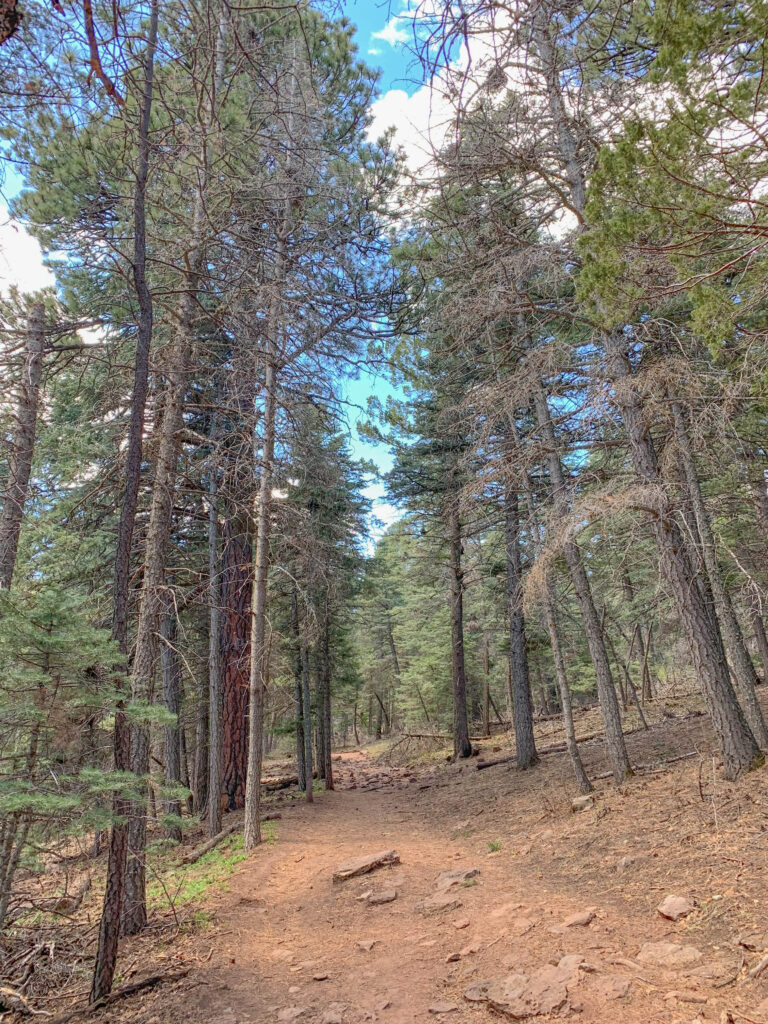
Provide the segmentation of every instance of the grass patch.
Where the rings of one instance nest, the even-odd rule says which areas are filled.
[[[148,859],[148,875],[147,894],[148,912],[188,907],[202,901],[210,889],[227,890],[230,877],[238,865],[247,858],[243,848],[243,835],[236,833],[207,853],[195,865],[183,866],[172,863],[167,850],[158,850],[156,857]],[[210,919],[205,914],[206,925]]]
[[[500,852],[502,848],[502,843],[501,839],[496,839],[488,842],[488,849],[489,853],[493,853]]]

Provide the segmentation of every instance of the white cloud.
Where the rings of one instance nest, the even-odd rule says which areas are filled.
[[[7,210],[0,205],[0,294],[8,294],[11,287],[15,285],[23,292],[33,292],[54,284],[54,277],[51,271],[43,265],[43,259],[39,244],[26,230],[22,224],[9,218]]]
[[[376,56],[380,55],[383,52],[379,49],[374,47],[370,47],[367,51],[369,55]]]
[[[379,39],[394,47],[408,42],[412,37],[411,32],[407,26],[408,24],[404,19],[399,16],[395,16],[387,23],[383,29],[372,34],[372,39]]]

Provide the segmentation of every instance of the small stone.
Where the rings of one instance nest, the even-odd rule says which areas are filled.
[[[461,953],[454,953],[449,955],[446,959],[446,963],[452,963],[460,961],[461,957]]]
[[[446,1002],[438,1002],[429,1006],[429,1013],[437,1015],[453,1012],[458,1010],[458,1004]]]
[[[460,956],[464,957],[478,953],[481,948],[481,942],[479,938],[475,938],[468,944],[460,950]]]
[[[478,868],[466,868],[460,869],[447,870],[440,873],[437,880],[436,885],[439,890],[445,891],[454,886],[463,884],[481,874]]]
[[[673,970],[692,966],[702,960],[702,953],[693,946],[682,946],[678,944],[665,942],[657,943],[643,943],[637,957],[639,962]]]
[[[594,806],[595,799],[593,794],[587,794],[573,798],[572,803],[572,810],[575,812],[580,812],[589,809]]]
[[[453,926],[456,930],[462,930],[470,926],[470,920],[466,918],[458,919],[452,922]]]
[[[346,1008],[343,1004],[333,1003],[326,1008],[321,1019],[321,1024],[343,1024],[343,1015]]]
[[[594,918],[597,910],[593,907],[576,913],[570,916],[563,921],[563,927],[567,928],[576,927],[585,927],[589,925]]]
[[[694,909],[694,904],[686,897],[671,895],[667,895],[657,908],[658,913],[665,918],[675,922],[689,915]]]
[[[356,897],[356,901],[361,902],[366,902],[373,894],[373,889],[368,889]]]
[[[470,1002],[487,1002],[490,988],[495,984],[493,979],[475,982],[464,992],[464,998]]]
[[[291,1022],[297,1019],[304,1014],[308,1012],[308,1007],[303,1007],[291,1006],[280,1009],[277,1014],[278,1021]]]
[[[329,976],[327,973],[322,972],[318,972],[313,975],[313,981],[320,982],[328,980]]]
[[[374,1004],[374,1008],[377,1012],[381,1012],[391,1007],[393,1005],[389,999],[383,999]]]
[[[664,995],[665,1001],[676,1001],[685,1003],[705,1005],[708,1001],[707,997],[694,992],[686,991],[670,991]]]
[[[396,889],[384,889],[377,893],[373,893],[368,899],[368,906],[375,906],[382,905],[396,901],[398,894]]]
[[[355,942],[356,947],[363,951],[367,952],[371,951],[378,940],[374,939],[362,939]]]
[[[448,892],[441,891],[431,896],[417,904],[417,909],[426,914],[434,914],[459,909],[462,905],[462,901],[457,897]]]
[[[617,868],[618,872],[622,873],[630,868],[635,862],[635,858],[628,855],[623,857],[618,861]]]
[[[290,986],[288,990],[289,994],[295,994],[301,991],[301,987],[299,986],[293,985],[295,986]]]
[[[631,987],[631,979],[622,975],[614,974],[601,977],[598,982],[598,990],[601,996],[607,1000],[612,1000],[624,998],[628,995]]]

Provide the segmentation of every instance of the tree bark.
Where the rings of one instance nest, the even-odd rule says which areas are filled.
[[[179,786],[181,782],[181,751],[179,718],[180,706],[181,665],[176,647],[177,635],[176,614],[171,601],[170,606],[163,618],[161,628],[161,667],[163,698],[166,709],[176,717],[176,722],[165,726],[164,745],[165,781],[168,786]],[[164,813],[181,818],[181,802],[176,798],[169,798],[164,803]],[[166,829],[167,837],[180,844],[182,837],[180,825],[171,825]]]
[[[507,594],[509,629],[509,653],[512,687],[512,705],[516,744],[517,768],[526,769],[538,763],[533,728],[533,713],[522,599],[522,570],[520,552],[520,522],[517,492],[508,483],[505,487],[505,541]]]
[[[632,386],[626,338],[620,331],[602,334],[609,380],[614,385],[614,403],[623,420],[636,473],[655,490],[657,507],[651,517],[651,525],[659,552],[662,569],[673,594],[680,620],[690,644],[695,671],[700,681],[723,756],[726,777],[731,778],[762,763],[763,759],[733,690],[720,634],[697,585],[689,554],[664,486],[654,445],[645,420],[642,401],[636,387]],[[545,9],[539,8],[534,18],[534,41],[540,57],[547,88],[549,109],[561,162],[569,182],[571,205],[581,224],[585,224],[586,174],[579,152],[573,121],[566,106],[557,52],[551,38]]]
[[[305,792],[307,802],[313,802],[313,759],[310,678],[309,657],[306,642],[302,640],[301,649],[302,673],[302,695],[304,718],[303,722],[304,746]]]
[[[141,472],[149,361],[153,329],[153,300],[146,278],[146,194],[150,153],[149,136],[159,9],[158,0],[152,0],[144,62],[144,79],[140,107],[138,142],[138,158],[133,207],[134,245],[132,272],[139,309],[138,330],[125,471],[125,483],[118,530],[114,567],[112,634],[127,662],[128,652],[128,613],[131,555]],[[89,999],[93,1003],[109,994],[113,985],[122,917],[128,844],[128,819],[130,803],[118,789],[113,798],[113,823],[111,828],[106,880],[96,955]],[[113,734],[114,770],[126,772],[130,770],[130,736],[124,701],[121,696],[116,705]],[[118,678],[118,686],[123,687],[123,678]]]
[[[208,490],[209,494],[208,527],[208,600],[209,604],[208,665],[208,748],[207,766],[208,770],[208,830],[211,838],[221,832],[222,812],[222,697],[221,620],[221,578],[219,556],[219,544],[217,482],[216,470],[213,465],[209,472]]]
[[[544,608],[553,656],[558,694],[560,700],[566,747],[580,792],[586,794],[592,791],[592,786],[584,768],[576,739],[570,691],[562,650],[553,594],[549,580],[545,585]]]
[[[758,595],[753,591],[750,596],[750,620],[761,660],[763,671],[763,682],[768,682],[768,640],[765,629]]]
[[[488,636],[484,634],[483,639],[483,678],[482,711],[482,727],[483,735],[487,737],[490,736],[490,670]]]
[[[267,586],[271,529],[270,517],[273,470],[276,410],[277,298],[273,297],[273,311],[270,317],[265,358],[265,399],[261,473],[255,515],[257,540],[252,595],[251,653],[249,695],[248,770],[246,781],[244,839],[244,850],[250,851],[261,842],[260,821],[261,798],[260,783],[262,760],[264,693],[267,654],[266,643],[266,614]]]
[[[581,616],[596,680],[598,699],[604,723],[606,750],[615,780],[620,783],[632,772],[623,736],[619,708],[599,617],[596,610],[589,581],[578,545],[574,540],[567,540],[563,547]],[[552,489],[553,505],[556,520],[563,518],[568,508],[568,497],[556,439],[546,397],[540,385],[533,390],[532,400],[537,422],[548,451],[547,462]]]
[[[690,645],[695,673],[700,682],[722,753],[726,778],[735,778],[741,771],[750,770],[763,763],[763,758],[732,687],[725,653],[712,611],[707,607],[697,586],[689,555],[662,478],[654,445],[644,418],[641,397],[631,380],[632,374],[625,340],[614,333],[603,337],[609,375],[614,385],[614,401],[622,417],[629,441],[635,469],[639,477],[653,489],[655,505],[650,521],[664,574],[674,598],[679,618]]]
[[[176,321],[169,356],[150,511],[137,633],[131,679],[132,698],[152,704],[154,697],[154,677],[157,658],[157,636],[162,615],[165,586],[165,566],[171,535],[180,433],[183,426],[188,370],[194,335],[194,318],[204,260],[202,243],[205,218],[204,202],[210,175],[207,135],[210,126],[207,122],[203,127],[189,238]],[[131,764],[143,790],[141,803],[134,803],[129,828],[129,854],[126,869],[125,903],[122,917],[124,934],[136,934],[146,926],[146,879],[145,872],[146,826],[145,810],[146,790],[143,782],[149,769],[149,727],[140,723],[131,732]],[[206,121],[213,119],[212,104],[223,74],[223,43],[226,25],[226,8],[221,9],[216,30],[214,79],[207,102]]]
[[[303,708],[302,675],[302,648],[299,621],[297,589],[295,580],[291,580],[291,625],[294,651],[293,651],[294,698],[296,721],[295,729],[298,785],[299,790],[304,791],[306,786]]]
[[[715,611],[726,649],[730,657],[739,698],[751,731],[761,749],[768,750],[768,732],[757,697],[755,688],[758,683],[758,677],[746,648],[740,626],[727,588],[723,580],[717,554],[716,544],[709,517],[703,497],[683,411],[679,403],[674,400],[671,405],[673,417],[676,443],[680,457],[689,499],[690,499],[700,538],[702,557],[713,595]]]
[[[221,593],[223,612],[221,628],[222,689],[222,794],[227,797],[229,810],[233,810],[244,807],[248,751],[247,743],[248,669],[250,662],[250,612],[252,588],[251,561],[251,547],[245,527],[235,515],[225,518],[224,529],[225,533]]]
[[[463,626],[463,581],[462,558],[462,536],[459,516],[457,510],[451,509],[448,513],[448,537],[450,549],[450,609],[451,631],[452,675],[454,721],[453,728],[454,750],[455,757],[470,758],[472,751],[468,728],[466,694],[466,679]]]
[[[13,432],[7,484],[5,489],[0,517],[0,590],[10,590],[14,572],[34,452],[41,377],[45,344],[44,321],[45,310],[42,303],[35,303],[30,308],[27,319],[26,344],[19,391],[19,397],[14,416],[16,426]]]
[[[328,605],[328,598],[326,594],[321,649],[321,671],[320,676],[322,688],[322,707],[323,757],[324,761],[322,774],[326,790],[334,790],[332,755],[332,717],[331,694],[331,663],[330,640],[330,615]]]
[[[265,642],[266,631],[267,588],[271,534],[271,509],[277,400],[278,338],[282,330],[282,289],[288,240],[293,216],[294,200],[289,193],[283,202],[282,215],[277,226],[277,242],[265,336],[264,367],[264,419],[261,461],[261,472],[254,519],[256,523],[256,548],[252,597],[251,650],[249,690],[248,772],[246,782],[244,835],[244,850],[248,852],[261,842],[260,821],[260,784],[263,749],[264,690],[268,667],[268,650]],[[286,124],[288,147],[285,170],[286,178],[290,179],[292,160],[294,105],[296,85],[295,58],[291,70]]]

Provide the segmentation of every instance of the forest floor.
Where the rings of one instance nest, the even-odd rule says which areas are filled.
[[[704,1021],[768,1024],[768,767],[732,784],[724,782],[713,758],[711,734],[705,717],[661,718],[659,722],[626,738],[633,763],[646,766],[620,788],[600,779],[593,807],[574,813],[571,800],[576,794],[565,753],[551,753],[527,773],[504,763],[478,771],[478,759],[452,764],[440,752],[414,766],[393,767],[363,751],[348,751],[334,759],[337,790],[316,793],[312,806],[286,792],[275,799],[283,818],[268,827],[268,839],[253,857],[235,863],[225,882],[205,891],[195,928],[180,931],[167,919],[122,946],[120,984],[168,970],[170,979],[89,1016],[88,1020],[144,1024],[261,1024],[297,1021],[301,1024],[408,1024],[419,1021],[483,1024],[500,1016],[523,1020],[526,1010],[543,1010],[529,1019],[638,1024]],[[396,849],[400,863],[339,883],[331,878],[342,861]],[[688,898],[695,909],[675,924],[656,909],[668,894]],[[600,741],[581,745],[586,766],[593,778],[607,769]],[[555,724],[540,726],[540,747],[558,739]],[[482,744],[481,759],[502,756],[498,739]],[[451,886],[438,875],[459,869],[469,875]],[[578,731],[588,735],[595,718],[583,714]]]

